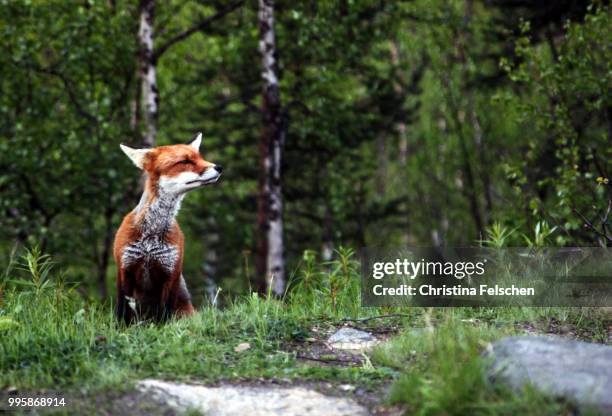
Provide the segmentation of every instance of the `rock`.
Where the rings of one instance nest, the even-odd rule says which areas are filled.
[[[237,345],[234,349],[235,352],[239,353],[250,349],[251,347],[249,343],[245,342],[246,343],[241,343]]]
[[[365,351],[376,345],[379,341],[370,333],[363,331],[345,327],[340,329],[330,336],[327,342],[332,348],[345,350],[360,351]]]
[[[364,416],[368,414],[365,408],[350,399],[326,396],[315,391],[300,387],[283,388],[277,387],[234,385],[223,385],[216,387],[209,387],[201,385],[181,384],[148,379],[138,383],[137,387],[144,395],[149,395],[156,400],[170,406],[178,412],[197,411],[208,416],[231,416],[238,415],[261,416],[298,416],[319,415],[342,416]]]
[[[604,414],[612,414],[612,346],[570,340],[554,336],[517,336],[503,339],[494,343],[486,354],[494,359],[488,373],[493,381],[502,381],[517,391],[528,383],[538,390],[556,397],[562,397],[574,403],[583,410],[593,408]]]

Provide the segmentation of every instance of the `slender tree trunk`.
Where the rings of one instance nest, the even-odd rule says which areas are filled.
[[[462,116],[461,103],[454,95],[453,87],[450,81],[450,70],[448,70],[443,80],[444,85],[447,91],[451,117],[459,142],[462,159],[462,164],[463,178],[465,179],[464,190],[465,195],[469,201],[471,214],[475,224],[478,238],[482,238],[484,231],[484,223],[480,208],[479,197],[477,189],[476,179],[479,172],[473,166],[470,156],[470,150],[468,146],[469,139],[464,128],[464,117]],[[465,11],[463,21],[464,27],[458,30],[454,44],[455,48],[455,54],[454,59],[458,59],[461,64],[462,76],[464,80],[469,80],[469,73],[467,64],[466,51],[468,43],[469,33],[467,28],[471,20],[472,6],[472,0],[465,0]],[[471,96],[471,91],[461,91],[461,94]]]
[[[402,119],[400,119],[396,126],[399,137],[398,152],[399,163],[403,174],[407,175],[408,146],[407,131],[407,127],[406,122]],[[391,62],[394,67],[399,69],[400,65],[400,52],[398,43],[396,39],[393,39],[391,43]],[[402,242],[405,246],[409,245],[410,239],[409,231],[408,227],[403,227],[402,232]],[[405,95],[402,85],[397,81],[394,85],[394,90],[397,95]],[[406,207],[407,203],[403,203],[401,208],[403,211],[407,211]]]
[[[401,166],[405,167],[407,162],[408,152],[407,129],[406,122],[401,118],[397,123],[397,129],[399,137],[399,144],[398,148],[399,152],[399,161]],[[391,53],[391,62],[394,67],[399,69],[400,63],[400,52],[397,40],[392,39],[390,51]],[[405,95],[402,85],[398,82],[396,82],[393,87],[396,94],[401,95]]]
[[[286,118],[281,106],[274,22],[274,0],[259,0],[259,28],[260,40],[259,45],[262,61],[263,97],[262,104],[263,130],[259,145],[260,161],[258,208],[257,251],[257,262],[258,286],[260,291],[264,288],[277,295],[283,295],[285,288],[285,277],[283,221],[282,174],[281,170],[283,150],[287,127]]]
[[[487,158],[485,144],[483,138],[483,134],[475,107],[473,95],[469,95],[469,108],[472,125],[474,140],[475,145],[477,149],[479,157],[479,162],[483,169],[487,169],[489,165]],[[485,208],[483,221],[488,225],[491,221],[491,217],[493,213],[493,204],[490,175],[486,173],[481,175],[485,200]]]
[[[470,158],[470,153],[466,142],[467,142],[458,113],[459,110],[456,106],[453,110],[453,115],[455,118],[455,124],[459,141],[461,147],[463,175],[465,179],[465,193],[469,201],[472,215],[477,230],[478,238],[482,238],[484,230],[484,224],[481,213],[476,186],[476,181],[475,176]]]
[[[216,306],[218,285],[216,281],[218,273],[219,258],[217,248],[219,246],[220,236],[217,222],[214,216],[212,216],[207,219],[207,231],[204,239],[205,247],[205,251],[203,255],[204,261],[202,266],[204,277],[204,286],[209,301],[212,306]]]
[[[323,240],[321,249],[322,257],[322,261],[329,261],[333,259],[334,247],[334,227],[332,210],[330,204],[326,203],[325,207],[325,211],[323,223]]]
[[[377,163],[376,182],[376,192],[379,197],[384,197],[386,190],[386,185],[388,169],[388,159],[386,145],[386,139],[383,135],[379,135],[376,140]]]
[[[150,147],[155,146],[157,130],[157,118],[159,101],[156,76],[156,63],[154,59],[153,45],[154,31],[155,0],[141,0],[140,5],[140,19],[138,37],[140,49],[139,56],[139,77],[141,85],[141,102],[144,125],[143,144]]]
[[[110,253],[113,240],[113,229],[112,218],[115,211],[111,208],[107,208],[105,215],[105,232],[102,251],[98,264],[98,284],[100,297],[103,301],[107,299],[108,293],[106,283],[106,275],[109,263]]]

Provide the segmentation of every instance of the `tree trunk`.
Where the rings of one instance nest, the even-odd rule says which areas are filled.
[[[205,234],[205,252],[203,256],[204,260],[202,269],[203,269],[205,288],[209,301],[212,306],[216,306],[218,286],[216,280],[218,276],[218,266],[219,258],[217,250],[220,239],[219,230],[215,216],[210,216],[207,221],[207,231]]]
[[[406,134],[407,127],[406,122],[401,118],[397,123],[397,129],[399,137],[399,161],[402,168],[406,165],[408,153],[408,146]],[[391,62],[395,70],[400,70],[400,53],[398,41],[394,38],[391,42],[390,47]],[[403,96],[406,95],[401,84],[399,82],[395,82],[393,86],[395,94]]]
[[[322,260],[326,262],[333,260],[334,248],[334,224],[331,206],[328,202],[326,202],[325,209],[323,224],[323,240],[321,250],[322,256]]]
[[[490,166],[487,159],[485,143],[482,130],[475,107],[473,94],[468,96],[469,102],[469,109],[475,145],[479,156],[479,163],[483,170]],[[492,188],[489,174],[486,173],[481,175],[483,190],[485,201],[484,217],[483,218],[484,223],[488,225],[491,223],[491,217],[493,213],[493,209]]]
[[[471,161],[467,134],[464,128],[464,123],[461,106],[461,102],[456,99],[450,81],[450,75],[447,74],[443,82],[447,91],[451,115],[459,142],[462,159],[462,166],[463,176],[465,180],[464,191],[469,202],[471,214],[475,224],[478,238],[482,239],[484,232],[484,223],[480,208],[476,179],[480,173],[473,165]],[[469,25],[471,21],[472,13],[472,0],[465,0],[465,11],[463,19],[463,27],[457,31],[454,46],[456,51],[454,58],[458,60],[461,64],[462,77],[466,82],[469,78],[469,73],[466,55],[467,46],[469,45]],[[467,90],[460,93],[468,96],[468,104],[465,110],[469,112],[471,108],[471,91]]]
[[[402,174],[407,175],[408,145],[407,132],[407,127],[406,122],[401,118],[397,123],[396,127],[399,137],[398,156]],[[396,39],[393,39],[391,43],[391,62],[394,68],[400,70],[400,52],[398,43]],[[408,227],[404,226],[402,229],[402,244],[407,247],[410,243],[410,235]],[[394,90],[396,94],[402,96],[406,95],[401,84],[398,82],[394,82]],[[408,211],[407,207],[408,203],[403,203],[401,208],[404,212]]]
[[[386,139],[383,135],[379,135],[376,139],[377,166],[376,177],[376,192],[377,196],[381,198],[385,196],[386,190],[386,185],[388,169],[388,159],[386,145]]]
[[[140,5],[140,19],[138,37],[140,49],[139,54],[139,78],[141,85],[141,100],[144,125],[143,143],[145,146],[154,147],[156,140],[158,107],[159,101],[156,77],[156,64],[154,58],[153,48],[155,0],[141,0]]]
[[[283,222],[283,205],[281,175],[282,157],[287,125],[286,118],[281,106],[278,69],[276,59],[277,54],[275,38],[274,19],[274,0],[259,0],[259,31],[260,37],[259,48],[262,60],[263,97],[262,104],[263,130],[259,145],[260,161],[260,168],[258,190],[257,262],[258,286],[259,290],[267,290],[277,295],[283,295],[285,288],[285,276]]]
[[[113,226],[112,219],[114,212],[113,208],[107,207],[105,214],[105,235],[104,235],[102,252],[98,264],[98,285],[100,297],[102,301],[107,300],[108,294],[106,283],[106,275],[109,263],[111,248],[113,241]]]

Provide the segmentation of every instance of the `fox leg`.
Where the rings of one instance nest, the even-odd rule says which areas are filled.
[[[123,271],[120,270],[118,274],[117,283],[117,297],[115,309],[115,314],[118,321],[122,321],[128,326],[133,320],[135,316],[132,308],[129,304],[128,296],[129,297],[133,295],[132,291],[127,287],[126,277]]]
[[[172,308],[173,313],[177,315],[177,317],[184,317],[193,315],[195,311],[191,302],[191,297],[189,293],[187,288],[186,283],[182,275],[181,275],[178,281],[173,301],[174,304]]]

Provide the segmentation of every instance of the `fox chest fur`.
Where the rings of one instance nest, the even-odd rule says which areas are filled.
[[[134,276],[135,289],[139,291],[147,291],[160,288],[164,281],[168,280],[181,271],[183,236],[174,218],[179,209],[182,196],[160,195],[150,203],[146,192],[139,204],[128,219],[135,224],[130,230],[130,234],[120,249],[121,264],[124,269],[130,271]]]
[[[121,264],[126,268],[136,265],[142,270],[141,278],[145,287],[150,283],[151,277],[149,271],[157,268],[168,275],[173,274],[178,264],[180,256],[179,249],[180,241],[174,241],[180,232],[178,225],[173,219],[180,206],[181,197],[160,197],[146,207],[146,195],[135,211],[135,219],[142,217],[140,224],[140,235],[134,240],[123,247],[121,255]],[[146,208],[146,212],[141,214]]]
[[[149,271],[158,268],[163,272],[168,275],[172,274],[176,267],[179,256],[178,250],[175,245],[167,243],[162,237],[156,236],[152,236],[141,239],[129,244],[123,249],[122,262],[125,268],[129,268],[134,265],[138,265],[142,269],[141,278],[142,282],[145,287],[150,286],[151,278]]]

